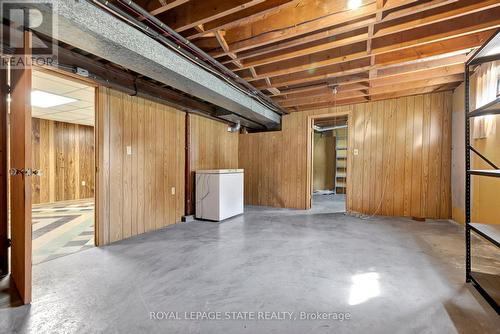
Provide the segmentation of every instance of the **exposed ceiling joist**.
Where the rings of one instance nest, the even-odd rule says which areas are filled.
[[[191,40],[205,36],[209,33],[218,30],[224,30],[238,26],[240,26],[254,22],[264,18],[269,15],[276,13],[285,8],[296,5],[301,0],[269,0],[237,12],[206,23],[204,31],[187,36]]]
[[[188,2],[190,0],[174,0],[164,4],[163,4],[159,1],[155,2],[160,5],[153,9],[148,9],[151,15],[155,16]]]
[[[471,49],[480,46],[495,30],[478,33],[459,37],[441,42],[431,43],[417,47],[399,50],[381,55],[376,56],[376,62],[374,66],[370,66],[368,58],[358,59],[354,61],[343,63],[339,63],[313,71],[303,70],[305,71],[294,73],[286,73],[282,75],[274,77],[272,81],[276,88],[321,80],[328,80],[343,76],[362,73],[368,71],[373,68],[380,68],[395,64],[407,62],[439,55],[451,52]],[[255,86],[260,89],[260,84]],[[253,80],[251,77],[247,79]]]
[[[312,107],[323,107],[329,103],[358,102],[453,88],[461,80],[466,52],[478,47],[491,36],[500,25],[500,2],[496,0],[361,0],[358,8],[350,9],[348,0],[270,0],[266,1],[232,0],[222,1],[208,0],[202,3],[189,2],[168,11],[168,15],[157,16],[168,24],[243,78],[249,81],[275,101],[290,109],[302,110]],[[332,87],[336,87],[337,97],[332,100]],[[190,12],[189,8],[196,9],[196,13]],[[180,18],[179,13],[189,14]]]
[[[396,51],[418,47],[428,44],[434,44],[459,37],[473,34],[494,28],[500,27],[500,7],[483,12],[472,14],[467,21],[460,18],[444,22],[440,22],[424,28],[420,28],[374,39],[372,43],[372,49],[369,53],[363,44],[355,43],[329,50],[320,53],[301,55],[290,59],[286,58],[282,61],[276,60],[280,57],[271,58],[273,63],[266,61],[264,65],[257,62],[244,62],[243,65],[255,67],[258,75],[257,79],[264,77],[272,77],[290,73],[317,69],[323,67],[364,58],[370,56],[376,56],[391,53]]]
[[[330,91],[320,95],[311,96],[285,100],[281,103],[284,107],[299,106],[321,102],[332,101],[360,96],[375,95],[411,90],[417,88],[442,85],[454,83],[457,83],[463,80],[463,74],[452,74],[454,75],[443,76],[434,78],[419,80],[413,80],[411,81],[377,87],[369,88],[368,91],[363,90],[351,91],[346,91],[338,90],[338,94],[334,94]]]
[[[395,92],[376,95],[371,95],[370,101],[377,101],[395,98],[422,94],[443,91],[448,91],[453,89],[457,86],[454,82],[453,84],[445,85],[430,86],[426,87],[413,89],[404,91],[402,90]],[[355,98],[350,98],[334,101],[321,102],[304,106],[294,106],[294,108],[288,108],[289,112],[305,111],[309,110],[314,109],[326,108],[336,106],[347,105],[368,102],[367,97],[357,97]]]
[[[263,2],[265,0],[234,0],[230,1],[208,0],[202,1],[190,1],[169,11],[167,17],[163,17],[165,23],[178,32],[182,32],[194,27],[232,14]],[[162,18],[160,15],[158,18]]]

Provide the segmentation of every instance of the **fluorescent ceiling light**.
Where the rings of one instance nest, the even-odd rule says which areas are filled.
[[[348,0],[348,8],[351,9],[356,9],[360,7],[362,3],[362,0]]]
[[[78,100],[46,92],[38,90],[31,91],[31,105],[37,107],[44,108],[48,108],[75,102]]]

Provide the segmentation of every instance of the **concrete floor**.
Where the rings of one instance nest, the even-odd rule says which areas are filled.
[[[319,194],[315,193],[314,195],[313,193],[311,213],[328,213],[345,212],[346,210],[345,198],[346,198],[344,194]]]
[[[18,332],[29,333],[333,333],[500,333],[500,318],[472,287],[464,283],[463,254],[463,228],[447,221],[417,222],[405,219],[376,217],[370,220],[363,220],[337,213],[329,214],[300,211],[247,207],[245,215],[221,223],[201,222],[196,221],[177,225],[101,248],[94,248],[34,266],[33,302],[31,306],[0,308],[0,333]],[[185,312],[294,312],[292,318],[303,312],[347,312],[351,320],[185,320]],[[179,312],[180,320],[150,320],[150,312]],[[484,264],[499,269],[499,264],[490,259]],[[483,251],[490,252],[489,246],[481,244]]]

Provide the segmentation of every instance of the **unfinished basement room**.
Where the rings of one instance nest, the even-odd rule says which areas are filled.
[[[500,333],[500,0],[0,0],[1,22],[0,41],[0,333],[66,334],[79,333],[249,333],[253,334],[352,333]]]

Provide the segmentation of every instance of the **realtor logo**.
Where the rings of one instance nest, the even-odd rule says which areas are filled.
[[[0,0],[0,11],[2,15],[1,38],[1,48],[2,61],[0,67],[8,66],[15,67],[24,67],[34,65],[51,65],[56,60],[57,43],[53,42],[56,35],[56,28],[54,10],[54,3],[50,0]],[[25,31],[33,31],[30,45],[25,49]]]

